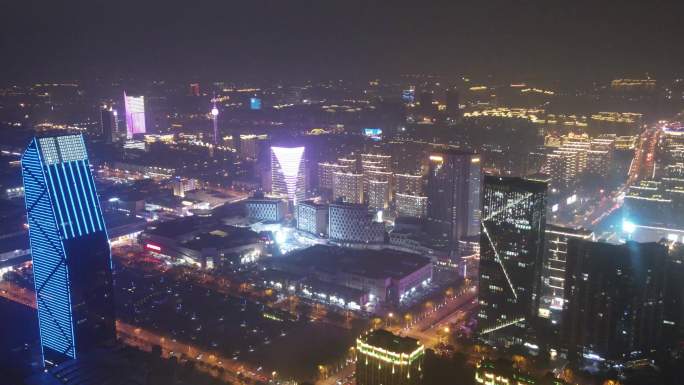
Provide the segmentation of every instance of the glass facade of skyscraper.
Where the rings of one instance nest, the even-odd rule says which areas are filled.
[[[484,339],[496,342],[511,342],[520,343],[521,332],[535,314],[540,290],[544,243],[545,219],[547,184],[518,178],[492,176],[486,175],[484,179],[481,234],[480,241],[479,294],[480,310],[478,316],[478,334]]]

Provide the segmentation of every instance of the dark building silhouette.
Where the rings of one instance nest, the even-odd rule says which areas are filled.
[[[565,294],[566,298],[562,328],[562,337],[572,358],[584,355],[594,355],[609,360],[626,359],[631,352],[650,353],[658,347],[662,332],[664,281],[667,258],[667,248],[664,244],[630,242],[618,245],[571,238],[568,244],[568,254],[566,266]]]
[[[111,143],[117,141],[119,136],[118,120],[117,115],[117,111],[110,107],[105,107],[101,109],[101,135],[106,143]]]
[[[445,94],[446,113],[449,118],[454,119],[460,117],[460,95],[458,90],[452,88],[447,90]]]
[[[464,152],[452,150],[447,150],[432,153],[429,157],[429,168],[427,188],[427,231],[437,244],[453,251],[457,251],[459,242],[464,237],[479,235],[481,174],[479,155],[469,152]]]

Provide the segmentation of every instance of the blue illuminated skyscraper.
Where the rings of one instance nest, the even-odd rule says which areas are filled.
[[[44,363],[50,365],[76,358],[80,354],[114,341],[116,337],[112,285],[112,274],[110,250],[104,222],[82,135],[67,135],[63,136],[35,138],[29,144],[22,157],[22,167],[34,276],[41,344]]]

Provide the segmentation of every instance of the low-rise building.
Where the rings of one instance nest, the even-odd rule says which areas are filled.
[[[301,202],[297,207],[297,229],[317,236],[325,236],[328,231],[328,205],[317,203],[314,201],[309,200]]]
[[[272,261],[272,267],[277,270],[300,275],[307,278],[360,290],[367,294],[370,300],[383,302],[387,301],[397,303],[407,298],[432,280],[432,263],[430,259],[416,254],[387,249],[376,250],[364,249],[351,249],[332,246],[316,245],[309,248],[294,252],[286,258]]]
[[[413,385],[422,384],[423,370],[423,361],[425,353],[424,347],[417,339],[395,335],[388,331],[380,329],[371,331],[359,337],[356,342],[356,385]]]
[[[384,224],[380,222],[375,222],[373,215],[368,212],[368,207],[362,204],[340,203],[334,203],[329,206],[329,219],[328,232],[330,240],[339,243],[384,243],[385,231]]]
[[[277,198],[255,197],[246,200],[245,205],[248,219],[254,221],[279,222],[283,220],[287,211],[287,206],[284,200]]]

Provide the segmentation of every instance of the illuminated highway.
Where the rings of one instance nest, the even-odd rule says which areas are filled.
[[[657,146],[661,132],[661,129],[648,129],[639,136],[638,142],[634,151],[634,156],[630,165],[626,181],[616,190],[601,197],[592,209],[590,209],[590,214],[585,217],[578,218],[573,224],[578,227],[592,229],[604,219],[621,207],[624,195],[631,186],[643,179],[652,179],[655,168],[656,154]]]

